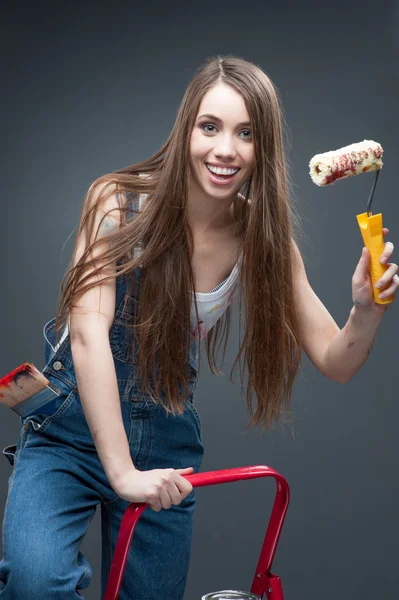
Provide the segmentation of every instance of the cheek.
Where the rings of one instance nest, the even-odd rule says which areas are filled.
[[[193,133],[190,140],[190,155],[193,160],[201,160],[209,153],[210,149],[210,145],[208,140],[202,136],[195,133]]]
[[[246,154],[246,162],[248,166],[252,168],[254,165],[254,152],[253,148],[250,148]]]

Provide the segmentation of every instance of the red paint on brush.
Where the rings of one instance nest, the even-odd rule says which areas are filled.
[[[18,386],[18,381],[20,377],[24,376],[33,375],[35,371],[30,363],[24,363],[11,372],[1,379],[0,378],[0,397],[4,397],[1,391],[2,388],[8,388],[13,382]]]

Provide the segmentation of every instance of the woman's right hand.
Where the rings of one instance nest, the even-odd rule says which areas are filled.
[[[193,467],[183,469],[175,469],[171,468],[163,469],[156,469],[145,471],[141,471],[137,469],[129,470],[121,479],[115,491],[120,498],[130,502],[139,503],[146,502],[154,511],[158,512],[162,509],[169,509],[172,505],[179,505],[191,492],[193,488],[192,484],[181,475],[188,475],[194,472]]]

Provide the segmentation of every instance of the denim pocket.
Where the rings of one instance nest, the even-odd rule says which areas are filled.
[[[143,396],[139,396],[130,402],[130,419],[143,419],[150,418],[153,414],[155,410],[157,410],[159,405],[153,402],[149,397]]]
[[[115,313],[114,320],[109,333],[110,346],[114,357],[123,362],[136,363],[136,359],[138,348],[132,353],[134,334],[133,327],[135,311],[138,311],[138,302],[134,297],[126,295],[127,299],[126,309],[123,311],[124,300],[121,301]]]
[[[15,475],[18,457],[20,451],[25,445],[27,438],[27,431],[25,427],[21,426],[19,437],[17,444],[7,445],[2,451],[4,455],[12,466],[12,471],[10,476],[8,480],[8,488],[10,492],[12,484]]]
[[[160,410],[160,406],[139,396],[130,406],[130,429],[128,433],[128,440],[132,459],[135,466],[140,470],[147,470],[147,462],[153,442],[154,428],[153,420],[156,413]]]
[[[78,390],[76,387],[68,391],[60,394],[60,396],[53,402],[54,408],[54,413],[50,415],[46,414],[41,414],[40,411],[36,414],[30,415],[23,420],[24,425],[28,422],[32,424],[33,429],[36,431],[40,430],[41,432],[45,430],[51,422],[55,421],[62,417],[73,402]]]
[[[16,452],[17,446],[18,445],[15,444],[7,446],[3,448],[2,452],[12,466],[14,466],[15,462]]]
[[[13,445],[8,446],[3,449],[3,453],[12,466],[12,470],[8,480],[8,490],[10,490],[14,477],[16,468],[17,454],[17,445],[13,444]]]

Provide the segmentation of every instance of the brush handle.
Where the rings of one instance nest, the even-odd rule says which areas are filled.
[[[20,417],[24,418],[31,415],[40,413],[41,414],[48,414],[50,415],[54,413],[55,405],[55,400],[59,397],[60,393],[48,386],[47,386],[25,400],[11,407]]]
[[[380,258],[385,248],[382,227],[382,213],[374,215],[367,216],[367,212],[360,214],[356,216],[364,244],[368,249],[370,253],[370,272],[372,283],[374,298],[375,303],[384,305],[392,303],[395,299],[392,297],[381,300],[378,296],[382,289],[375,288],[375,284],[387,270],[388,266],[380,263]]]

